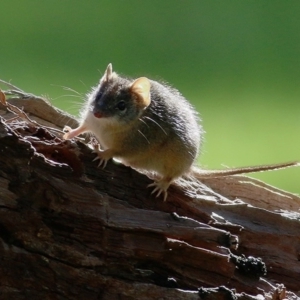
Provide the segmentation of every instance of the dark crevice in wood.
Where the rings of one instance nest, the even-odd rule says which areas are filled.
[[[9,122],[15,115],[7,110],[4,104],[0,108],[0,269],[0,299],[160,299],[261,299],[259,294],[266,299],[296,299],[300,289],[300,217],[299,208],[300,200],[297,196],[275,189],[249,177],[239,176],[206,179],[201,182],[187,176],[177,181],[170,189],[168,201],[153,197],[146,187],[151,181],[147,176],[132,169],[110,161],[105,169],[97,168],[92,151],[83,141],[65,141],[57,130],[65,124],[73,125],[77,122],[42,99],[31,95],[24,97],[20,96],[7,101],[22,108],[36,124],[22,119]]]

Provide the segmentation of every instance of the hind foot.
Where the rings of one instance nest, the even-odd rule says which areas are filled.
[[[168,195],[167,190],[170,185],[171,181],[173,181],[169,179],[167,180],[162,179],[164,180],[155,181],[147,186],[148,187],[154,187],[154,188],[151,194],[155,194],[156,192],[156,197],[159,197],[162,193],[163,197],[163,201],[166,201]]]

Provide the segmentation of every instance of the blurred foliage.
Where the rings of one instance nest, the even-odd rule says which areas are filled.
[[[300,114],[300,34],[300,2],[295,0],[286,1],[270,0],[261,1],[251,0],[240,1],[162,0],[143,1],[133,0],[95,0],[83,1],[73,0],[31,1],[1,0],[0,32],[1,36],[0,79],[8,80],[26,91],[48,96],[55,105],[74,114],[78,113],[78,108],[85,94],[98,80],[108,63],[112,61],[115,71],[132,77],[147,76],[159,80],[164,80],[180,90],[196,107],[200,113],[206,133],[202,154],[198,162],[206,168],[217,168],[259,164],[283,162],[300,159],[299,147]],[[300,169],[294,169],[252,175],[281,188],[299,193]],[[63,86],[73,89],[77,93],[63,90]]]

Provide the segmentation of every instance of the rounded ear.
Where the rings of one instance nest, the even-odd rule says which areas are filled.
[[[137,96],[137,98],[138,104],[144,108],[148,107],[150,105],[151,101],[150,92],[151,84],[149,79],[145,77],[140,77],[133,82],[130,87],[130,91]]]
[[[109,63],[104,74],[100,80],[100,82],[103,82],[108,81],[113,78],[113,74],[112,65],[113,64]]]

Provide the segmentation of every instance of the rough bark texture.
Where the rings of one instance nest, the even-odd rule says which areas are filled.
[[[154,198],[146,187],[151,181],[148,177],[120,164],[110,162],[104,170],[97,168],[91,149],[81,141],[63,141],[61,132],[52,130],[67,124],[73,127],[77,122],[42,99],[17,91],[5,93],[18,94],[5,102],[3,93],[0,112],[0,299],[300,299],[300,199],[296,196],[269,186],[257,180],[242,176],[231,176],[200,181],[192,178],[181,179],[170,187],[168,201]],[[26,115],[15,110],[14,106],[25,109]]]

